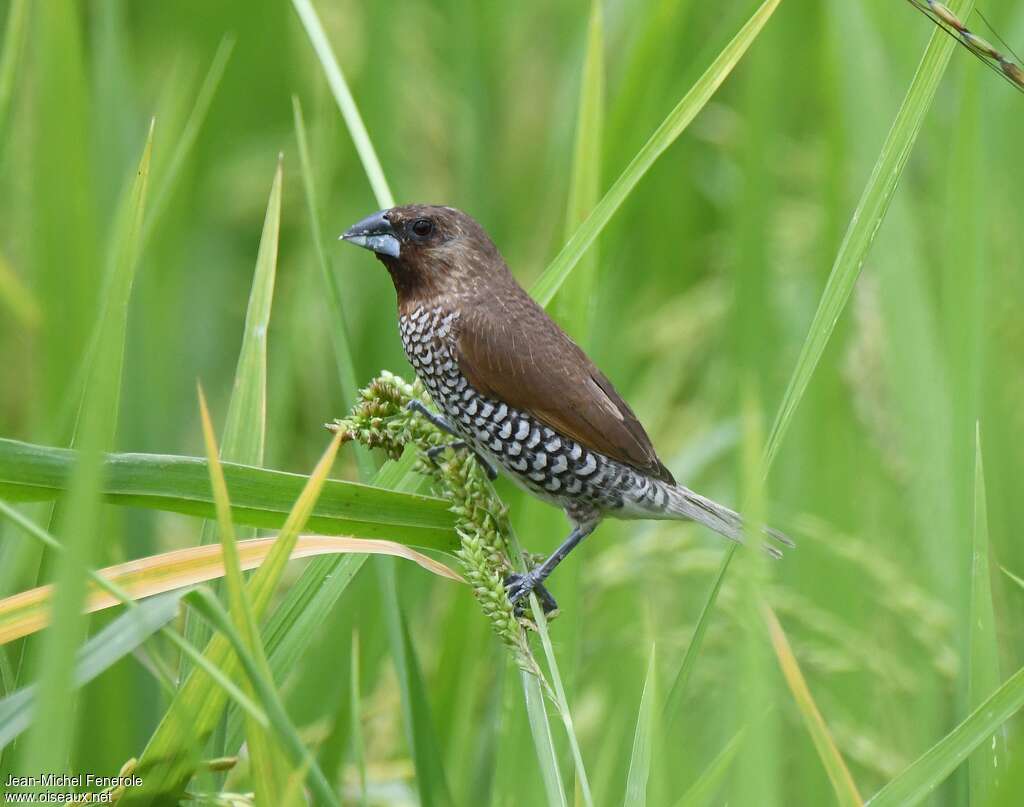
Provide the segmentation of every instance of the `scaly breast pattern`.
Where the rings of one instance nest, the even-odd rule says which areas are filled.
[[[400,332],[407,357],[432,398],[445,417],[476,449],[503,469],[512,479],[535,495],[563,507],[572,519],[585,520],[613,511],[656,510],[664,505],[665,492],[660,484],[631,468],[584,447],[574,440],[558,433],[526,413],[478,392],[460,371],[454,353],[459,313],[442,309],[420,307],[400,317]]]

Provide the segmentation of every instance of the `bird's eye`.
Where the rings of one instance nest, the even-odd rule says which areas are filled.
[[[424,238],[428,236],[433,232],[434,226],[432,222],[428,219],[422,218],[415,221],[412,226],[412,230],[415,235],[421,238]]]

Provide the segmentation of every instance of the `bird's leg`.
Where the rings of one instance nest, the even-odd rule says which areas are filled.
[[[536,593],[546,613],[557,609],[557,603],[543,585],[544,581],[564,558],[587,536],[594,530],[597,522],[576,525],[566,540],[540,565],[524,574],[513,573],[504,580],[510,601],[516,609],[518,615],[526,603],[521,603],[532,591]]]
[[[498,476],[498,472],[490,462],[465,441],[457,430],[442,416],[431,412],[419,399],[412,399],[406,406],[407,410],[421,415],[438,428],[447,433],[457,438],[454,442],[447,444],[430,448],[425,452],[432,462],[436,461],[436,456],[448,448],[458,449],[467,448],[472,452],[490,480],[494,481]]]

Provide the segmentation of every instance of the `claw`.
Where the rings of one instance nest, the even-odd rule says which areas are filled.
[[[532,591],[537,597],[546,616],[558,610],[557,602],[543,584],[531,571],[525,574],[513,573],[507,576],[504,582],[509,599],[513,606],[516,616],[523,616],[527,606],[528,596]]]

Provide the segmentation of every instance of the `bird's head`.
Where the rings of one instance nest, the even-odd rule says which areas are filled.
[[[409,205],[380,211],[358,222],[341,235],[341,239],[372,251],[388,269],[398,293],[400,306],[404,307],[443,296],[472,294],[508,270],[496,247],[482,227],[470,216],[454,208],[428,205]]]

